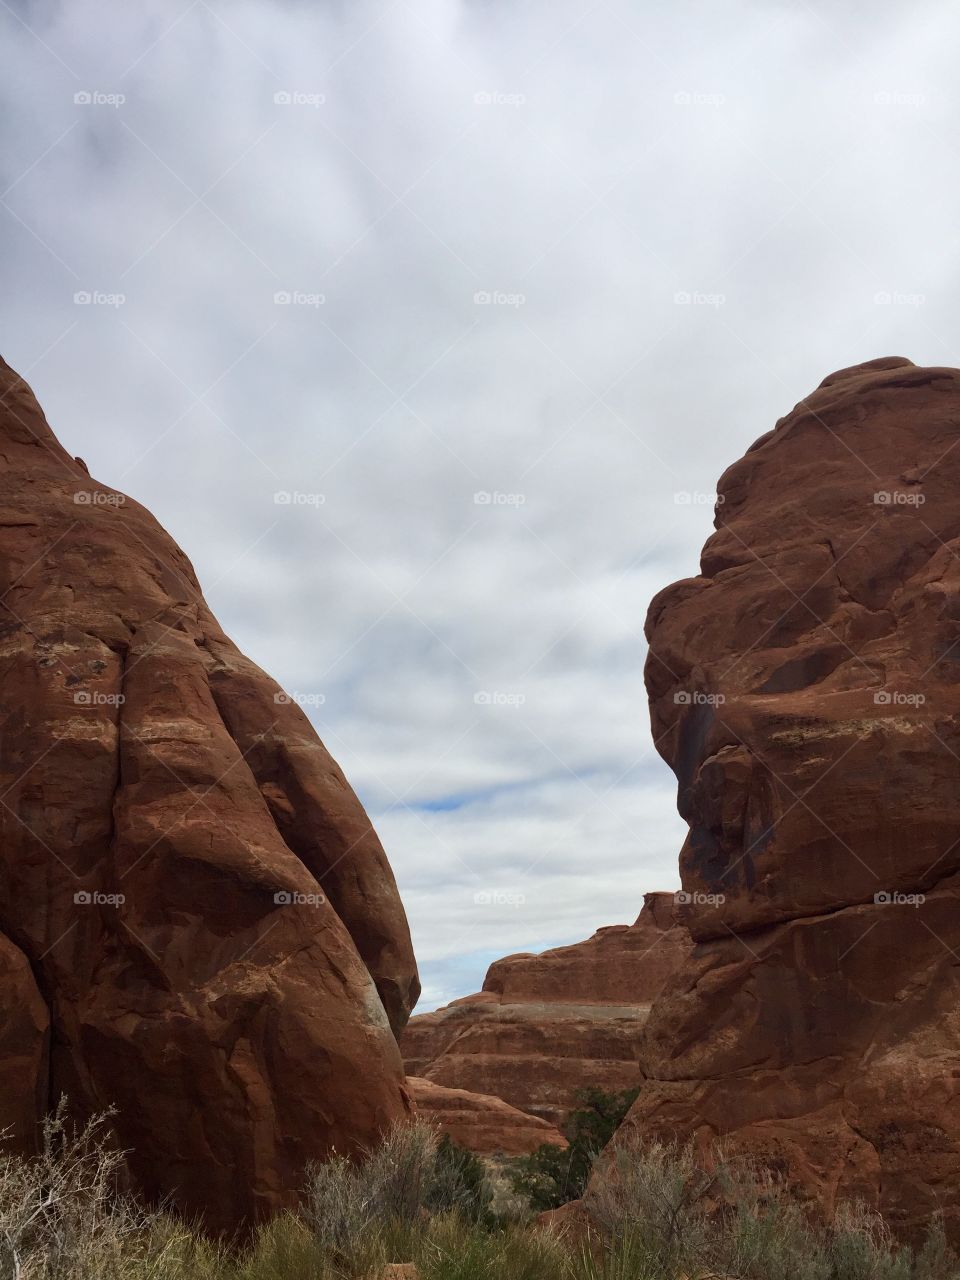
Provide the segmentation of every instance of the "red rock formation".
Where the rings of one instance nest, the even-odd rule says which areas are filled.
[[[545,1144],[564,1147],[568,1144],[560,1131],[545,1121],[513,1107],[496,1097],[443,1086],[419,1077],[408,1076],[407,1083],[420,1114],[426,1119],[433,1122],[457,1144],[482,1156],[516,1156],[528,1154]]]
[[[838,1198],[864,1197],[908,1235],[942,1205],[953,1235],[960,1235],[960,829],[957,815],[960,727],[960,372],[886,358],[833,374],[721,478],[715,532],[704,549],[700,576],[672,585],[649,608],[647,680],[655,741],[678,778],[679,810],[691,827],[680,857],[688,923],[698,946],[669,981],[647,1024],[642,1060],[647,1078],[629,1121],[644,1133],[728,1134],[761,1153],[830,1208]]]
[[[0,361],[0,687],[3,709],[0,769],[0,960],[6,996],[0,1030],[4,1092],[0,1118],[28,1142],[43,1106],[65,1092],[80,1116],[116,1104],[118,1134],[140,1188],[217,1227],[233,1228],[291,1201],[305,1161],[331,1149],[354,1150],[411,1108],[393,1032],[402,1026],[419,990],[406,922],[386,858],[361,806],[300,709],[229,642],[203,600],[189,561],[146,510],[91,478],[58,444],[27,385]]]
[[[558,1127],[563,1123],[578,1089],[594,1086],[613,1091],[633,1088],[640,1082],[637,1061],[641,1029],[654,996],[690,948],[689,935],[674,920],[673,895],[648,894],[638,920],[631,926],[606,927],[585,942],[541,953],[509,956],[491,965],[481,992],[411,1020],[401,1040],[408,1072],[446,1086],[495,1096]]]

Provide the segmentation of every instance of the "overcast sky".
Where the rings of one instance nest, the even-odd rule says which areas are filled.
[[[960,9],[939,3],[436,0],[140,0],[0,1],[0,253],[5,297],[0,353],[32,383],[62,441],[97,477],[147,504],[192,558],[212,607],[238,644],[302,701],[371,813],[397,872],[424,978],[424,1009],[478,988],[491,958],[568,942],[636,916],[645,890],[676,888],[681,826],[672,775],[652,750],[642,680],[644,611],[655,590],[696,570],[719,473],[833,369],[892,353],[923,363],[960,364],[956,346],[960,118],[956,72]]]

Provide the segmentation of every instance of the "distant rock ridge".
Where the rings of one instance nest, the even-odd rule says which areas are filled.
[[[408,1076],[407,1082],[421,1117],[436,1126],[456,1144],[483,1156],[494,1157],[512,1157],[529,1154],[542,1145],[566,1147],[568,1142],[557,1129],[546,1121],[511,1106],[498,1097],[447,1087],[416,1076]]]
[[[639,1085],[638,1055],[642,1027],[654,998],[692,945],[669,893],[646,894],[643,909],[634,925],[611,926],[580,943],[543,952],[508,956],[490,966],[481,992],[411,1019],[400,1041],[408,1072],[440,1085],[495,1096],[554,1125],[561,1125],[574,1105],[576,1090],[594,1086],[615,1092]]]
[[[647,679],[654,740],[678,778],[678,809],[690,827],[679,862],[694,949],[668,979],[646,1025],[640,1057],[645,1078],[625,1132],[730,1139],[754,1152],[829,1211],[841,1199],[862,1199],[880,1209],[900,1235],[917,1235],[940,1208],[952,1237],[960,1237],[960,542],[960,371],[884,357],[831,374],[722,476],[714,532],[703,549],[700,575],[669,586],[649,606]]]
[[[144,507],[96,480],[57,441],[28,385],[0,360],[0,974],[0,1122],[23,1150],[35,1143],[41,1115],[64,1093],[78,1119],[116,1105],[116,1133],[139,1189],[218,1229],[234,1230],[293,1202],[305,1162],[338,1148],[354,1152],[413,1109],[395,1040],[420,992],[407,924],[385,854],[358,800],[298,706],[229,641],[210,613],[187,558]]]

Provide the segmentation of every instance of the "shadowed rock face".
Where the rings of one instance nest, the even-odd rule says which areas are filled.
[[[610,926],[581,943],[544,952],[507,956],[490,966],[482,991],[436,1011],[412,1017],[401,1040],[408,1071],[435,1084],[496,1096],[554,1126],[562,1124],[574,1104],[577,1090],[595,1086],[611,1092],[629,1089],[639,1084],[638,1052],[642,1028],[652,1000],[690,948],[689,934],[675,919],[673,894],[647,894],[641,915],[633,925]]]
[[[359,802],[299,708],[233,646],[209,613],[188,559],[144,508],[96,482],[56,441],[26,383],[0,361],[0,832],[0,960],[4,997],[0,1011],[0,1120],[28,1147],[43,1109],[64,1092],[80,1117],[115,1104],[117,1133],[139,1187],[218,1228],[234,1228],[292,1202],[304,1162],[335,1148],[352,1152],[411,1109],[395,1038],[420,992],[406,921],[385,854]]]
[[[736,1135],[830,1207],[838,1197],[864,1197],[908,1235],[942,1203],[955,1236],[960,1222],[960,810],[960,372],[886,358],[834,374],[725,473],[719,484],[716,531],[703,550],[701,576],[677,583],[655,597],[649,611],[647,680],[655,742],[678,778],[678,806],[690,829],[680,859],[687,923],[698,946],[666,986],[647,1023],[642,1059],[647,1078],[629,1122],[644,1131]]]

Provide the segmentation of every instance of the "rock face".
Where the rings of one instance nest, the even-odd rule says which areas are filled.
[[[676,923],[673,894],[649,894],[635,924],[605,928],[585,942],[536,955],[522,954],[504,958],[490,967],[481,992],[411,1020],[401,1040],[408,1072],[445,1086],[493,1095],[558,1127],[572,1108],[576,1090],[594,1085],[610,1091],[634,1088],[639,1082],[638,1060],[640,1033],[654,996],[691,948],[686,928]]]
[[[528,1154],[545,1144],[565,1147],[568,1143],[559,1130],[545,1121],[509,1105],[499,1098],[446,1087],[420,1077],[408,1076],[407,1083],[421,1116],[434,1123],[458,1145],[483,1156],[516,1156]]]
[[[0,748],[0,972],[4,978],[0,1022],[0,1121],[28,1146],[44,1109],[64,1093],[79,1117],[116,1105],[116,1130],[139,1188],[218,1228],[235,1228],[292,1201],[305,1161],[331,1150],[354,1150],[412,1109],[393,1032],[402,1028],[419,989],[406,921],[385,855],[360,804],[299,708],[234,647],[211,616],[186,557],[146,510],[92,479],[55,439],[27,385],[0,361]]]
[[[691,828],[679,859],[695,951],[668,982],[647,1023],[643,1053],[646,1080],[628,1123],[646,1133],[734,1134],[830,1208],[838,1198],[865,1198],[908,1236],[941,1205],[954,1237],[960,1232],[960,833],[960,371],[883,358],[831,375],[721,478],[715,532],[704,548],[700,576],[677,583],[655,597],[646,620],[650,651],[646,673],[655,741],[677,776],[679,810]]]

